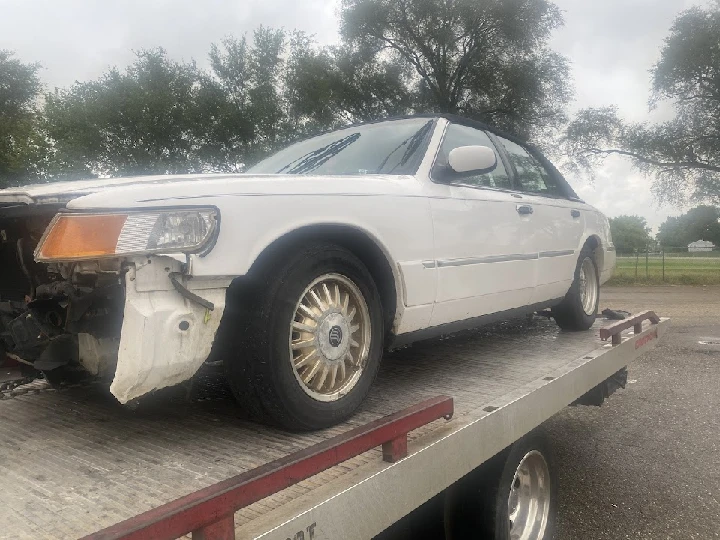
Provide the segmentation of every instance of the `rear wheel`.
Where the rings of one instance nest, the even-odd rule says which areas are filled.
[[[364,399],[377,372],[382,351],[383,321],[380,299],[375,285],[367,269],[352,253],[334,244],[318,243],[298,250],[278,261],[252,284],[239,317],[229,330],[235,333],[235,355],[225,361],[229,382],[236,399],[251,416],[294,430],[320,429],[336,424],[351,415]]]
[[[554,537],[557,509],[557,497],[558,489],[554,461],[544,438],[537,431],[530,433],[490,460],[463,480],[454,497],[456,502],[450,514],[449,537],[454,540],[476,538],[480,539],[491,538],[498,540],[548,540]]]
[[[562,303],[552,309],[552,314],[556,322],[562,329],[571,330],[588,330],[596,320],[599,302],[599,293],[600,289],[598,269],[591,250],[587,245],[581,251],[576,268],[573,282]]]

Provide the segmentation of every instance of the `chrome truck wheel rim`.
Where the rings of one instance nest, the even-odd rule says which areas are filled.
[[[582,263],[580,271],[580,291],[582,307],[586,315],[595,315],[596,307],[598,296],[598,283],[595,265],[590,258],[585,258]]]
[[[321,401],[335,401],[347,394],[358,383],[365,367],[371,339],[371,326],[368,306],[358,287],[349,279],[339,274],[327,274],[317,278],[306,288],[296,306],[294,316],[290,326],[290,356],[294,373],[303,390],[314,399]]]
[[[540,452],[533,450],[524,456],[516,470],[511,487],[508,502],[508,508],[510,535],[511,540],[531,540],[544,538],[548,522],[551,496],[549,471],[546,461]]]

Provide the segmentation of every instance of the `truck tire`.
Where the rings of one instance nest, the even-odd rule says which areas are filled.
[[[552,308],[552,315],[559,327],[564,330],[579,331],[586,330],[592,327],[596,319],[598,310],[600,285],[598,268],[593,256],[592,250],[586,245],[581,251],[576,268],[572,285],[562,302],[558,305]]]
[[[555,536],[558,498],[558,484],[554,460],[544,437],[536,429],[484,464],[462,480],[452,498],[453,508],[447,512],[448,536],[451,540],[470,539],[484,539],[507,540],[518,538],[538,540],[551,540]]]
[[[247,285],[241,311],[229,331],[236,335],[234,353],[224,361],[228,382],[239,404],[251,417],[295,431],[322,429],[343,421],[357,409],[367,394],[377,372],[382,354],[384,325],[381,302],[375,283],[365,265],[348,250],[330,243],[313,243],[273,261]]]

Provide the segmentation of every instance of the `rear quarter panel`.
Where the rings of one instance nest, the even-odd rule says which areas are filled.
[[[595,236],[599,241],[599,246],[596,252],[596,260],[600,274],[600,280],[601,284],[607,282],[613,274],[616,263],[616,254],[614,245],[611,237],[609,223],[605,215],[598,210],[588,205],[586,206],[589,210],[586,215],[585,238],[582,243],[589,238]]]

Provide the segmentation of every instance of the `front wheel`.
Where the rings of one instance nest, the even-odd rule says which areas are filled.
[[[292,430],[308,430],[325,428],[344,420],[354,412],[367,394],[379,367],[383,340],[383,317],[378,291],[371,276],[361,261],[346,249],[332,244],[318,243],[299,249],[275,264],[273,271],[265,272],[254,285],[242,322],[235,329],[238,344],[236,356],[225,363],[230,385],[237,400],[253,416]]]
[[[586,330],[592,327],[596,319],[598,310],[600,285],[598,268],[593,256],[592,250],[586,246],[581,251],[576,268],[573,282],[562,303],[552,309],[552,315],[558,325],[562,329],[575,331]]]

